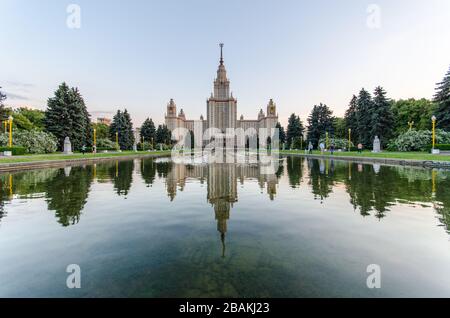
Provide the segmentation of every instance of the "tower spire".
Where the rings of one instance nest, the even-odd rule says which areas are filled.
[[[219,44],[221,53],[220,54],[220,65],[223,65],[223,48],[224,44],[222,43]]]

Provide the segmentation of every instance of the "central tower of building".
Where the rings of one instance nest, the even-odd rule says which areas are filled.
[[[235,129],[240,128],[246,131],[251,130],[254,134],[258,134],[260,128],[275,128],[278,121],[278,116],[276,110],[276,105],[271,98],[267,106],[267,114],[261,108],[256,119],[245,119],[242,115],[237,120],[237,102],[230,90],[230,82],[228,78],[224,63],[223,54],[223,45],[221,42],[220,47],[220,59],[216,77],[214,81],[214,90],[207,102],[207,117],[200,116],[200,120],[188,120],[182,108],[177,114],[177,106],[172,98],[167,105],[167,111],[165,117],[165,122],[169,130],[172,131],[172,136],[174,140],[181,140],[180,132],[175,133],[177,128],[184,128],[193,133],[196,139],[196,146],[204,145],[204,133],[208,128],[217,129],[223,134],[222,138],[235,138],[227,134],[227,128]],[[217,131],[211,132],[209,132],[215,134]]]
[[[237,101],[230,92],[230,81],[228,80],[223,58],[223,45],[221,42],[220,47],[221,50],[219,66],[217,72],[217,76],[214,82],[214,91],[211,96],[207,101],[207,127],[212,127],[217,128],[224,133],[226,132],[226,128],[236,128],[237,116]]]

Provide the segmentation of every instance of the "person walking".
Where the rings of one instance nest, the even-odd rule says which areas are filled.
[[[331,156],[332,154],[333,156],[335,149],[335,145],[333,142],[330,147]]]

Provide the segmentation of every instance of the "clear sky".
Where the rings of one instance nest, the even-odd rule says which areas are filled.
[[[371,91],[378,85],[382,85],[392,99],[432,97],[436,83],[442,79],[450,65],[450,0],[337,0],[299,1],[229,0],[225,1],[179,0],[175,1],[121,0],[0,0],[0,84],[9,96],[7,104],[13,106],[28,106],[45,109],[47,100],[62,81],[79,88],[94,118],[105,113],[110,117],[117,109],[127,107],[136,125],[149,116],[161,124],[169,98],[174,98],[179,108],[183,107],[188,118],[196,119],[206,111],[206,99],[210,96],[219,58],[219,42],[225,42],[224,56],[232,91],[238,100],[238,113],[248,118],[256,118],[258,110],[272,97],[277,104],[281,122],[285,124],[290,113],[295,112],[305,119],[314,104],[327,103],[338,116],[343,114],[351,97],[363,87]],[[73,30],[67,26],[67,6],[73,3],[81,7],[81,27]],[[378,5],[374,12],[370,4]]]

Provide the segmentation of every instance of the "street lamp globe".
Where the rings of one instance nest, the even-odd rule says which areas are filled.
[[[433,115],[431,119],[432,119],[433,122],[437,120],[436,116]]]
[[[8,118],[9,121],[12,121],[13,119],[12,115],[11,114]]]

